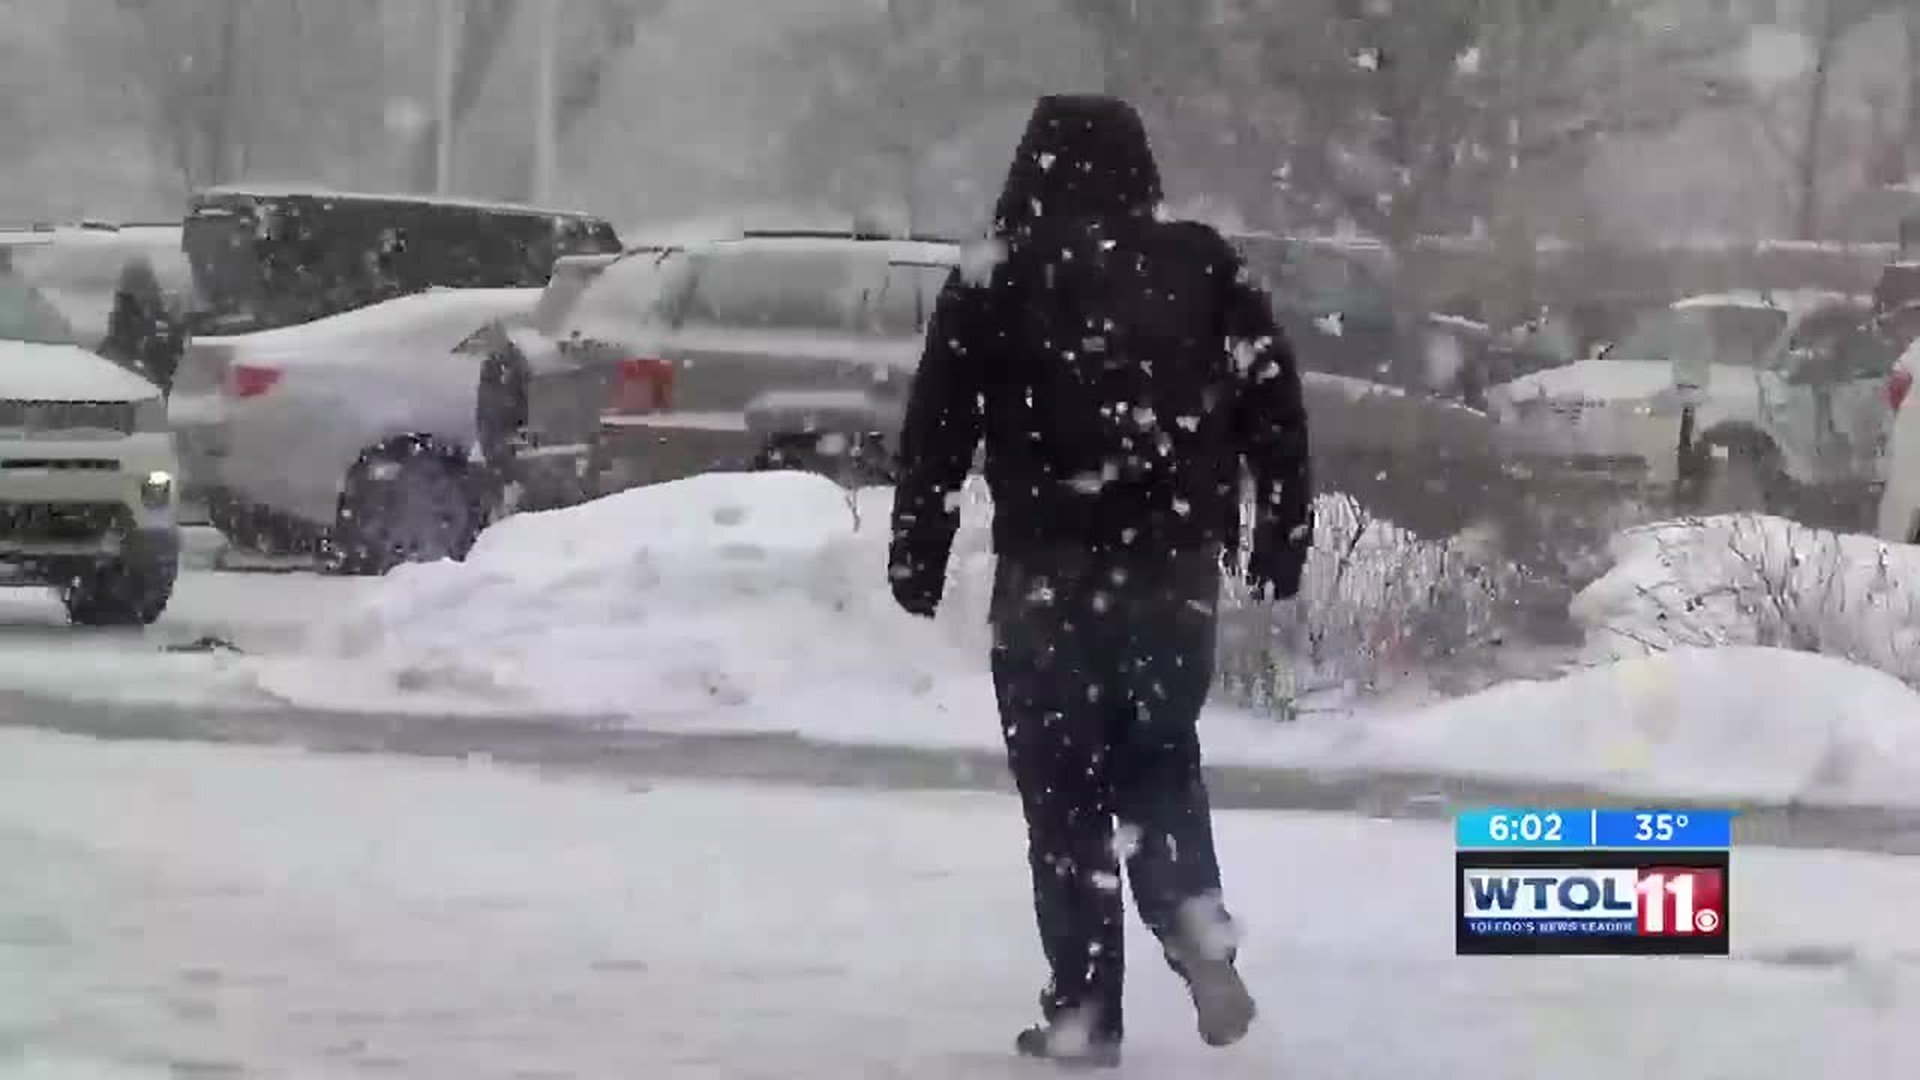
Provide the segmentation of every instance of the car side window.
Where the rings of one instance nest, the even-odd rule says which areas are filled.
[[[586,286],[565,325],[567,331],[590,337],[617,337],[624,330],[670,321],[675,304],[685,293],[692,271],[689,261],[676,252],[639,252],[621,259],[605,269]]]
[[[1842,335],[1836,346],[1831,378],[1836,381],[1850,381],[1884,378],[1891,372],[1901,353],[1899,344],[1870,324],[1858,326]]]
[[[841,252],[749,250],[738,252],[711,252],[693,256],[695,285],[680,316],[683,324],[741,329],[772,329],[844,333],[863,331],[870,322],[871,305],[885,284],[883,268],[866,266],[867,260]]]
[[[1783,361],[1789,375],[1797,382],[1820,382],[1834,378],[1845,342],[1862,328],[1864,314],[1850,309],[1831,309],[1808,316],[1793,330]]]
[[[886,282],[877,305],[876,330],[885,337],[918,337],[922,335],[940,293],[952,271],[950,267],[938,265],[892,263],[887,267]]]

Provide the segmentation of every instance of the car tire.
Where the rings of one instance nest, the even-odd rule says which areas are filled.
[[[896,476],[893,459],[878,436],[841,436],[848,444],[835,453],[822,448],[823,441],[835,438],[834,434],[783,436],[769,442],[749,465],[752,471],[801,471],[822,475],[848,488],[891,485]]]
[[[91,627],[130,627],[151,625],[162,616],[170,600],[178,575],[180,545],[178,535],[171,531],[144,531],[130,535],[115,558],[78,570],[61,589],[61,597],[72,625]]]
[[[510,342],[504,342],[489,353],[481,368],[476,395],[475,429],[480,458],[491,469],[505,476],[513,467],[529,414],[530,375],[525,359]]]
[[[463,560],[488,520],[488,509],[483,484],[472,469],[449,452],[423,439],[414,439],[368,453],[349,472],[323,562],[334,573],[357,576],[382,575],[402,563]]]
[[[1786,481],[1777,450],[1770,445],[1754,440],[1709,441],[1700,447],[1693,469],[1691,510],[1705,516],[1745,513],[1772,513],[1779,509]]]

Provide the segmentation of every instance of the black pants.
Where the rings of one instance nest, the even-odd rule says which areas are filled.
[[[1123,1030],[1124,916],[1119,867],[1123,859],[1139,915],[1163,943],[1175,943],[1177,911],[1190,899],[1218,895],[1220,881],[1196,724],[1212,680],[1220,570],[1216,555],[1208,551],[1135,566],[1102,565],[1079,553],[1001,560],[995,584],[993,673],[1011,769],[1027,820],[1036,917],[1051,975],[1049,1012],[1092,1006],[1099,1034],[1118,1039]]]

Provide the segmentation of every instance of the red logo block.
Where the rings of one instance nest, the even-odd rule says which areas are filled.
[[[1725,880],[1721,869],[1696,867],[1641,867],[1635,889],[1637,898],[1638,932],[1641,936],[1668,937],[1722,934],[1726,924]]]

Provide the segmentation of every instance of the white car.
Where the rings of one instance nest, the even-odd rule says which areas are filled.
[[[1601,356],[1526,376],[1490,390],[1489,406],[1526,449],[1648,493],[1672,496],[1684,507],[1715,512],[1774,509],[1797,490],[1817,490],[1843,501],[1873,485],[1889,413],[1883,391],[1896,349],[1874,329],[1869,299],[1825,292],[1732,293],[1688,298],[1649,315]]]
[[[1890,542],[1920,544],[1920,401],[1916,400],[1915,383],[1920,380],[1920,337],[1908,347],[1888,379],[1885,388],[1887,402],[1894,416],[1885,456],[1885,484],[1878,515],[1878,536]]]
[[[181,225],[116,225],[92,223],[45,230],[45,243],[22,247],[14,252],[14,268],[60,310],[76,331],[76,340],[96,346],[108,333],[108,323],[123,270],[135,259],[144,259],[154,270],[163,290],[178,301],[192,292],[191,271],[182,248]]]
[[[434,289],[293,327],[235,336],[190,339],[169,400],[169,418],[178,438],[188,500],[205,505],[208,519],[235,545],[274,554],[323,553],[335,569],[376,574],[400,562],[462,557],[491,511],[484,469],[472,461],[476,435],[476,404],[484,355],[467,345],[483,326],[526,319],[542,292],[537,289]]]
[[[0,582],[50,586],[60,591],[71,621],[81,625],[147,625],[160,618],[170,598],[177,573],[180,542],[176,519],[177,469],[159,388],[75,343],[71,325],[45,297],[16,275],[0,275]]]

